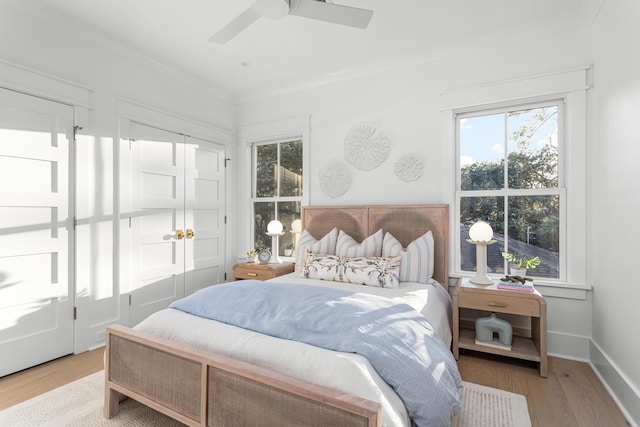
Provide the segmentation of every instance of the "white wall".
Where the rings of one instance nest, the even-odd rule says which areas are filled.
[[[638,184],[640,177],[638,162],[640,154],[640,57],[637,53],[640,36],[640,3],[635,0],[608,0],[593,26],[594,76],[594,89],[589,103],[591,122],[589,164],[591,181],[589,251],[591,269],[588,274],[593,287],[593,339],[592,360],[597,370],[612,387],[637,424],[640,425],[640,340],[637,328],[640,323],[640,290],[634,273],[630,273],[638,263],[640,252],[638,244],[638,223],[640,216],[640,203]]]
[[[585,28],[571,31],[548,34],[515,35],[507,39],[476,40],[438,54],[438,59],[430,62],[360,76],[356,78],[319,87],[299,90],[247,101],[238,105],[238,123],[240,127],[305,114],[311,115],[310,148],[310,205],[452,203],[454,194],[453,179],[455,163],[453,142],[442,129],[441,114],[444,93],[475,86],[502,82],[591,64],[588,32]],[[349,128],[362,121],[370,121],[390,139],[391,149],[388,160],[374,170],[366,172],[349,167],[354,179],[346,195],[333,199],[321,192],[318,175],[320,170],[330,159],[344,159],[343,150],[344,137]],[[549,353],[588,361],[591,330],[591,300],[588,292],[567,293],[551,288],[541,288],[548,298],[549,312]],[[394,174],[394,163],[402,154],[416,152],[423,156],[426,166],[423,176],[415,182],[403,183]],[[241,241],[249,241],[246,232]]]
[[[0,76],[0,85],[57,100],[73,102],[74,97],[65,95],[65,90],[87,93],[86,102],[77,107],[78,121],[84,128],[78,141],[78,192],[77,209],[79,225],[77,233],[77,266],[78,314],[76,351],[81,352],[97,344],[105,325],[122,320],[128,310],[118,296],[118,242],[113,238],[118,229],[113,219],[117,212],[117,185],[113,185],[117,174],[116,150],[118,133],[118,115],[123,114],[121,98],[213,128],[227,129],[230,133],[235,127],[235,111],[229,97],[222,92],[207,91],[175,72],[163,68],[136,55],[132,55],[104,42],[90,41],[77,25],[61,16],[55,16],[32,2],[4,0],[0,4],[0,59],[3,71],[11,71]]]

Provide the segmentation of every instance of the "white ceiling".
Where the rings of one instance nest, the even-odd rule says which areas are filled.
[[[237,99],[262,91],[301,85],[307,82],[331,78],[386,61],[420,55],[424,57],[470,40],[525,28],[535,28],[561,21],[577,25],[588,23],[598,0],[332,0],[333,3],[375,10],[369,28],[362,30],[290,15],[277,20],[261,18],[227,44],[219,45],[208,41],[209,37],[241,11],[251,4],[250,0],[36,0],[47,13],[55,15],[91,36],[145,56],[152,60],[182,72],[202,83],[228,92]]]

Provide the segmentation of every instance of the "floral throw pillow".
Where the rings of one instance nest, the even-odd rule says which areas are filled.
[[[401,257],[399,256],[386,258],[382,257],[348,257],[333,255],[317,254],[308,250],[304,258],[302,276],[311,279],[327,280],[387,288],[397,288],[399,284],[399,272]]]
[[[319,240],[315,239],[307,230],[304,230],[297,244],[296,249],[297,253],[296,256],[295,271],[298,275],[302,275],[303,260],[307,251],[312,251],[318,253],[335,254],[336,243],[338,238],[339,230],[334,227],[333,229]]]

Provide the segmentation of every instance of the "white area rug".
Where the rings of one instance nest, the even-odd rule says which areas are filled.
[[[101,371],[41,395],[0,412],[0,426],[22,427],[45,426],[65,426],[88,427],[111,426],[143,427],[150,426],[181,426],[184,425],[167,417],[130,399],[121,402],[119,415],[109,420],[103,417],[104,372]],[[526,400],[524,396],[466,382],[462,393],[463,407],[461,414],[454,419],[452,427],[531,427]]]

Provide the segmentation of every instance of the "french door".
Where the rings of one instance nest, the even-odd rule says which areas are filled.
[[[158,310],[165,308],[172,302],[201,288],[223,282],[224,261],[223,257],[225,196],[224,146],[138,123],[129,122],[130,212],[129,228],[131,247],[130,308],[130,324],[134,325]]]
[[[69,183],[71,165],[70,142],[73,137],[74,112],[71,106],[0,88],[0,377],[73,352],[74,325],[73,260],[73,241],[72,200]]]

